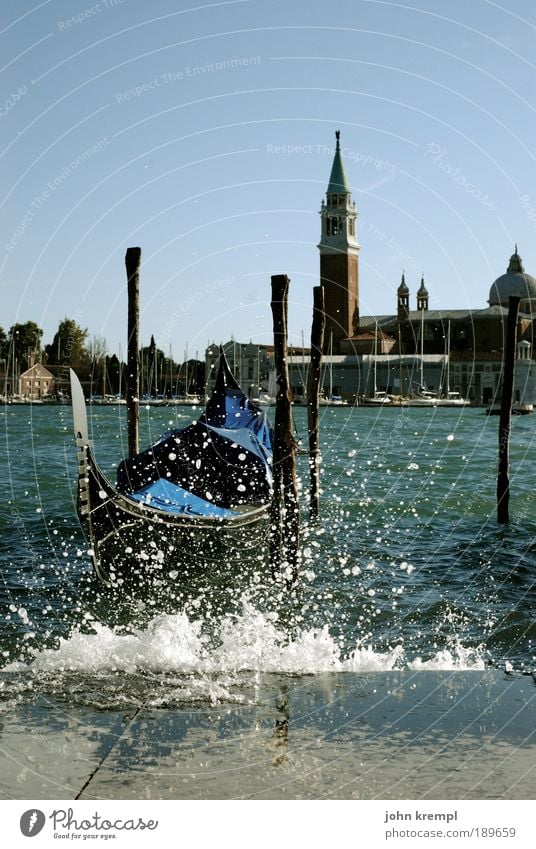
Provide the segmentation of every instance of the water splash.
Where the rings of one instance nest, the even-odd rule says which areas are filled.
[[[407,667],[413,669],[484,669],[484,661],[480,651],[457,645],[451,650],[444,650],[427,660],[419,658],[407,662],[402,645],[397,645],[387,651],[379,651],[357,639],[353,650],[344,651],[337,639],[330,633],[329,627],[294,629],[292,636],[278,621],[278,613],[259,611],[245,595],[239,613],[226,615],[210,629],[206,620],[189,618],[185,612],[155,616],[144,628],[112,627],[93,621],[90,632],[75,628],[68,638],[60,638],[58,648],[38,650],[29,664],[13,663],[4,668],[4,672],[67,673],[101,674],[107,672],[135,675],[139,673],[214,676],[247,672],[282,673],[299,675],[329,672],[375,672]]]

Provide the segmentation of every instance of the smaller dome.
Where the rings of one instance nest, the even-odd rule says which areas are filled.
[[[424,276],[421,277],[421,282],[420,287],[417,293],[418,296],[428,296],[428,291],[426,288],[424,281]]]
[[[511,257],[506,273],[497,278],[491,286],[488,302],[490,306],[498,306],[509,307],[509,296],[516,296],[520,298],[522,311],[531,313],[536,312],[536,279],[525,272],[522,260],[517,251],[517,244],[514,253]]]
[[[406,275],[402,274],[401,282],[398,288],[397,293],[399,295],[404,295],[409,294],[409,289],[405,282],[405,276]]]

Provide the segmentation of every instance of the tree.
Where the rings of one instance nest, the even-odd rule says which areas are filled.
[[[157,348],[153,334],[149,346],[141,347],[140,354],[140,371],[142,395],[147,394],[151,396],[155,396],[162,393],[163,389],[163,378],[166,359],[164,352]]]
[[[90,365],[90,356],[86,346],[86,342],[88,335],[88,329],[82,329],[73,319],[65,318],[60,324],[51,344],[45,347],[46,360],[48,364],[70,367],[83,372],[87,372]]]
[[[15,363],[21,372],[26,370],[29,366],[31,353],[40,351],[41,339],[44,331],[33,321],[28,321],[24,323],[18,323],[12,326],[9,331],[9,346],[8,355]]]
[[[89,349],[90,351],[90,355],[93,361],[99,361],[104,359],[107,355],[107,344],[106,339],[102,336],[98,335],[94,335],[91,340]]]
[[[122,386],[122,373],[123,365],[119,360],[116,354],[114,354],[110,357],[106,357],[106,367],[107,379],[109,390],[107,390],[113,394],[120,393],[125,394],[124,377]]]
[[[4,361],[7,359],[9,346],[8,338],[4,329],[0,326],[0,361]]]
[[[203,395],[205,387],[205,363],[194,359],[189,359],[178,367],[177,392],[181,395]]]

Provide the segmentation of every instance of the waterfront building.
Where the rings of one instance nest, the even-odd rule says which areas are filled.
[[[320,208],[320,282],[324,289],[326,321],[322,380],[325,394],[339,395],[350,402],[378,391],[407,397],[425,389],[442,396],[455,391],[474,404],[487,405],[500,399],[505,323],[511,294],[521,298],[518,326],[518,348],[514,397],[518,403],[536,404],[536,359],[534,339],[536,324],[536,279],[526,272],[516,245],[506,270],[491,284],[487,304],[479,309],[429,309],[429,285],[422,275],[412,297],[410,281],[402,274],[392,311],[379,315],[361,315],[359,301],[359,250],[356,203],[353,199],[340,145],[340,134],[337,130],[335,152],[325,197]],[[254,397],[261,392],[269,392],[274,349],[270,346],[239,343],[232,340],[223,345],[233,372],[244,389]],[[307,378],[306,350],[289,348],[289,384],[296,399],[304,398]],[[211,378],[220,347],[212,344],[206,351],[207,390],[212,387]]]
[[[258,397],[260,392],[267,391],[271,364],[273,357],[273,347],[250,343],[241,343],[232,339],[222,344],[222,346],[230,369],[239,384],[250,398]],[[207,395],[211,392],[214,387],[221,345],[213,343],[207,347],[205,354],[205,377]]]
[[[51,372],[40,363],[36,363],[20,375],[18,384],[19,392],[19,396],[25,400],[30,401],[40,400],[53,397],[55,393],[55,382],[54,377]]]
[[[377,390],[399,395],[411,395],[423,387],[443,395],[448,391],[458,392],[473,403],[486,405],[500,397],[505,321],[511,294],[521,298],[518,328],[518,356],[514,397],[519,402],[536,404],[536,370],[534,340],[536,321],[536,279],[526,272],[516,245],[505,273],[499,276],[490,287],[487,306],[480,309],[448,309],[430,310],[428,285],[422,275],[415,296],[415,309],[411,308],[412,293],[403,273],[398,287],[393,312],[381,315],[365,316],[360,314],[358,265],[357,214],[340,148],[340,134],[337,130],[335,152],[325,200],[321,203],[320,278],[324,290],[326,309],[326,351],[332,350],[333,356],[324,356],[324,369],[332,375],[333,392],[352,402],[356,396],[373,394],[375,381]],[[291,386],[300,383],[296,373],[297,363],[291,362]]]

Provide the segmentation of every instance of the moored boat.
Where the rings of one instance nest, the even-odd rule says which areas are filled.
[[[461,396],[459,392],[455,391],[448,391],[446,395],[441,397],[437,399],[437,407],[460,407],[469,406],[469,401]]]
[[[377,391],[371,396],[363,396],[359,401],[359,406],[377,407],[378,406],[393,405],[393,399],[386,392],[382,391]]]
[[[412,407],[437,407],[439,400],[437,394],[433,390],[429,390],[426,386],[421,385],[415,394],[405,399],[406,401],[405,406]]]
[[[514,403],[511,411],[512,415],[527,415],[532,413],[534,408],[532,403]],[[500,402],[492,405],[485,410],[485,414],[489,416],[501,415],[501,407]]]
[[[117,485],[108,480],[96,461],[89,438],[85,401],[80,383],[71,369],[71,380],[74,426],[78,451],[78,514],[89,543],[89,553],[98,578],[111,585],[132,578],[161,578],[191,570],[197,562],[218,570],[224,557],[230,554],[258,548],[262,528],[266,522],[272,481],[272,432],[265,413],[249,401],[233,378],[222,352],[214,392],[198,420],[184,428],[167,432],[154,444],[134,457],[122,461],[118,468]]]

